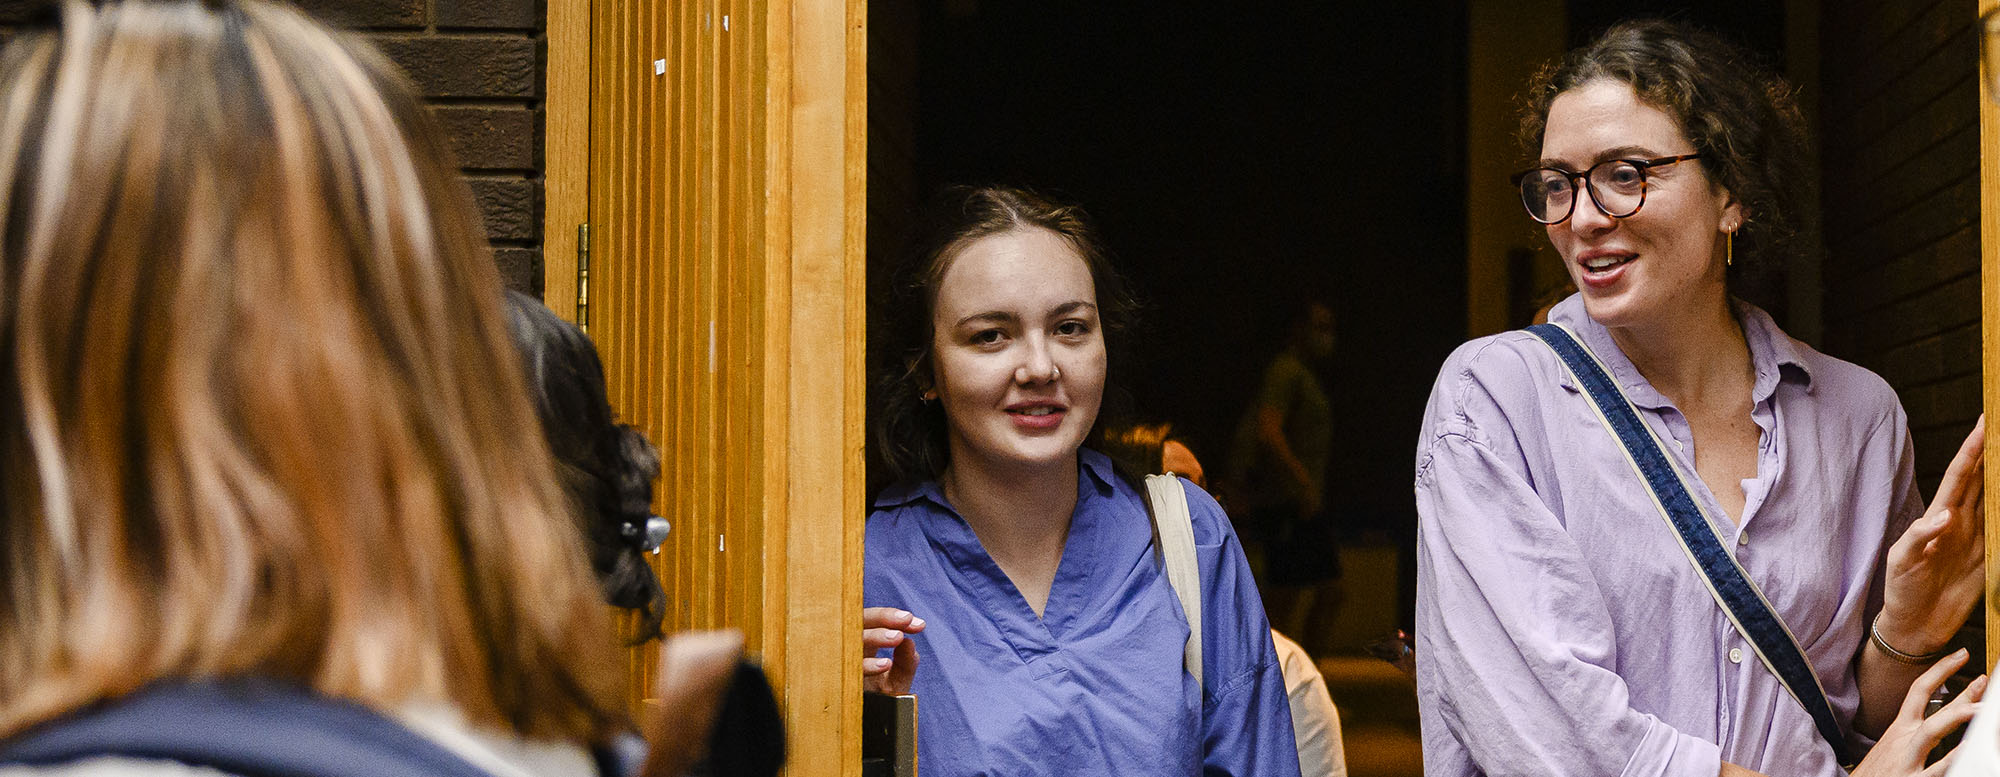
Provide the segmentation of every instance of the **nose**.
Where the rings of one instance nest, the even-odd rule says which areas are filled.
[[[1022,362],[1015,371],[1014,378],[1017,383],[1023,385],[1030,385],[1053,382],[1060,374],[1050,345],[1045,337],[1029,337],[1025,342],[1022,351],[1024,357]]]
[[[1603,209],[1597,204],[1595,196],[1588,186],[1578,187],[1578,200],[1575,204],[1568,220],[1564,223],[1572,232],[1581,236],[1592,236],[1601,234],[1615,227],[1617,220],[1607,215]]]

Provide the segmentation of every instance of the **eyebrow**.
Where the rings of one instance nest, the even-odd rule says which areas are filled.
[[[1613,159],[1642,158],[1654,158],[1662,155],[1648,147],[1633,145],[1627,145],[1599,152],[1590,162],[1594,164]],[[1538,162],[1538,166],[1569,169],[1563,160],[1544,158]]]
[[[954,328],[962,327],[972,323],[983,323],[1002,324],[1016,322],[1019,318],[1013,313],[995,310],[978,313],[964,317],[954,324]],[[1097,305],[1084,300],[1074,300],[1057,306],[1050,311],[1050,317],[1057,317],[1071,314],[1086,309],[1096,311]]]

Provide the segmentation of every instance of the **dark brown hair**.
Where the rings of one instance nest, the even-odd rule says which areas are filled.
[[[665,592],[645,556],[648,525],[652,518],[653,482],[659,477],[661,460],[658,450],[635,426],[620,423],[608,400],[604,368],[594,344],[579,327],[559,317],[537,299],[512,289],[505,294],[508,328],[521,354],[529,391],[578,529],[607,603],[638,614],[638,642],[659,638],[668,603]]]
[[[1743,48],[1709,32],[1684,24],[1660,20],[1635,20],[1616,24],[1588,45],[1543,68],[1532,80],[1525,96],[1520,138],[1531,158],[1540,152],[1550,105],[1559,95],[1602,78],[1629,84],[1641,100],[1671,115],[1699,154],[1702,167],[1742,205],[1746,221],[1737,237],[1754,241],[1767,261],[1746,262],[1740,254],[1732,269],[1761,266],[1764,271],[1783,267],[1782,257],[1793,251],[1807,197],[1804,186],[1809,170],[1804,123],[1790,86]]]
[[[940,403],[921,400],[932,379],[933,308],[939,285],[950,265],[963,249],[981,238],[1022,229],[1044,229],[1065,239],[1085,262],[1093,282],[1102,330],[1106,338],[1108,375],[1115,376],[1123,349],[1123,336],[1130,328],[1138,306],[1113,266],[1089,216],[1080,207],[1051,199],[1028,189],[1003,186],[951,186],[935,198],[925,215],[923,237],[892,273],[876,336],[883,342],[874,372],[879,406],[873,414],[878,455],[897,479],[935,478],[948,466],[947,422]],[[1104,401],[1086,444],[1101,438],[1107,415],[1113,415],[1124,401],[1108,376]]]

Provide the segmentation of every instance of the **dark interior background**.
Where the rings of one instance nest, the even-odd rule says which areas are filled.
[[[1094,214],[1123,271],[1148,303],[1132,363],[1112,366],[1144,417],[1171,421],[1191,437],[1210,472],[1223,468],[1233,431],[1256,391],[1263,365],[1282,347],[1289,318],[1312,295],[1331,302],[1339,318],[1338,350],[1323,376],[1338,409],[1333,505],[1352,532],[1405,526],[1415,518],[1408,498],[1411,442],[1436,366],[1464,334],[1462,125],[1464,13],[1453,1],[1415,0],[1340,13],[1312,4],[1223,4],[1171,0],[1151,3],[972,2],[922,4],[916,81],[914,174],[919,193],[956,182],[1025,184],[1080,202]]]

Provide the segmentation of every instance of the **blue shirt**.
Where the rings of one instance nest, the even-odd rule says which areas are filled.
[[[1198,487],[1187,486],[1203,594],[1205,690],[1182,665],[1188,625],[1152,547],[1152,527],[1143,497],[1117,475],[1104,455],[1084,449],[1079,458],[1078,498],[1066,544],[1042,618],[1038,618],[933,481],[891,487],[878,498],[867,525],[865,605],[906,609],[927,621],[926,630],[912,637],[920,658],[912,690],[918,697],[920,772],[930,775],[1246,775],[1293,777],[1299,773],[1285,686],[1256,589],[1234,532],[1217,503]]]

